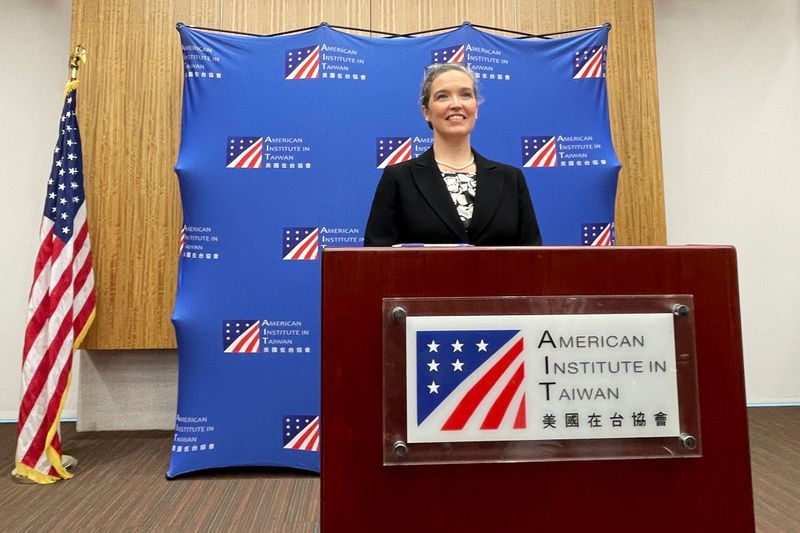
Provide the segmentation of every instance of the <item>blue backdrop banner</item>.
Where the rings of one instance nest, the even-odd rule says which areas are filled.
[[[471,144],[485,157],[524,168],[545,245],[610,245],[614,243],[614,206],[619,165],[611,140],[605,76],[608,27],[563,39],[519,40],[484,33],[467,24],[447,33],[417,38],[380,39],[350,35],[323,25],[309,32],[277,37],[235,36],[178,27],[185,61],[181,143],[177,164],[183,210],[177,298],[173,316],[179,350],[179,398],[169,477],[206,468],[249,465],[282,466],[319,472],[320,428],[320,248],[326,246],[360,246],[373,194],[383,167],[422,154],[434,140],[419,110],[418,95],[425,67],[431,63],[464,62],[477,74],[483,103]]]

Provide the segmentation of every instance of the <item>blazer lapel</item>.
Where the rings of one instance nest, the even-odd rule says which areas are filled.
[[[494,162],[486,159],[474,151],[476,164],[476,195],[470,227],[470,233],[477,236],[489,222],[499,206],[503,191],[503,174]]]
[[[463,242],[467,242],[467,234],[450,195],[445,186],[440,172],[435,162],[433,150],[429,149],[415,160],[411,169],[413,177],[418,188],[431,207],[453,233]]]

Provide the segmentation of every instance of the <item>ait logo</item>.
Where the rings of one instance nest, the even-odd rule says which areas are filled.
[[[319,78],[320,64],[320,45],[312,45],[304,48],[295,49],[286,51],[285,60],[285,79],[288,80]]]
[[[412,151],[412,137],[378,137],[376,140],[376,163],[378,169],[382,169],[388,166],[404,161],[410,160]]]
[[[556,136],[526,136],[521,138],[521,145],[522,165],[526,168],[534,168],[557,167]]]
[[[283,235],[283,248],[282,256],[283,260],[316,260],[318,256],[319,244],[319,228],[315,227],[290,227],[284,228]]]
[[[264,148],[264,137],[228,137],[226,164],[226,168],[245,168],[250,169],[261,168]]]
[[[431,64],[456,63],[465,63],[465,59],[466,45],[462,44],[460,45],[455,45],[445,48],[433,50],[431,53]]]
[[[311,415],[285,415],[283,418],[283,448],[287,449],[318,452],[320,447],[320,421],[319,416]]]
[[[597,223],[585,223],[581,225],[581,243],[585,246],[613,246],[616,244],[615,239],[615,230],[613,222],[601,222]]]
[[[605,78],[606,56],[607,45],[597,45],[592,47],[576,51],[573,60],[573,79]]]
[[[224,320],[222,327],[223,347],[224,353],[258,353],[260,347],[259,320]]]

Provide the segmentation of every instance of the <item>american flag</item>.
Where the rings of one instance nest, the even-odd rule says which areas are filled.
[[[523,167],[532,168],[557,167],[557,161],[556,138],[553,136],[527,136],[522,138],[522,155]]]
[[[427,331],[419,330],[417,334],[416,373],[416,426],[441,432],[462,432],[473,435],[497,429],[523,429],[527,427],[524,379],[524,339],[520,330],[461,330]]]
[[[319,232],[318,228],[310,227],[293,227],[289,228],[284,228],[283,239],[283,260],[314,260],[318,257],[319,237]]]
[[[74,351],[83,339],[95,315],[95,292],[83,181],[81,144],[76,114],[76,92],[73,88],[67,94],[61,117],[60,130],[55,150],[40,231],[40,245],[35,262],[33,281],[28,304],[28,319],[25,333],[22,370],[22,396],[19,414],[15,474],[40,483],[49,483],[72,476],[63,468],[59,433],[60,413],[68,387]]]
[[[376,160],[377,168],[381,169],[394,164],[411,159],[412,145],[411,137],[378,137],[376,141]]]
[[[285,69],[285,79],[290,80],[314,78],[319,78],[320,52],[320,46],[316,45],[303,48],[290,50],[286,52]]]
[[[319,451],[320,443],[320,422],[318,416],[308,415],[288,415],[283,418],[283,436],[284,448],[288,449],[308,451]]]
[[[226,163],[226,168],[261,168],[263,152],[263,137],[228,137],[228,141]]]
[[[582,224],[581,229],[582,233],[581,238],[582,245],[587,246],[615,246],[615,234],[613,222],[601,222],[599,223],[586,223]]]
[[[599,45],[593,47],[581,50],[575,52],[573,64],[573,79],[600,78],[605,77],[605,59],[606,45]]]
[[[260,348],[260,324],[258,320],[226,320],[223,323],[222,335],[223,333],[223,349],[225,353],[258,353]]]
[[[455,45],[447,48],[433,50],[431,54],[431,63],[435,64],[446,63],[465,63],[465,45]]]

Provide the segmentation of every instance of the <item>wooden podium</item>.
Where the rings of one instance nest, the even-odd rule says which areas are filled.
[[[735,250],[731,247],[691,246],[685,247],[551,248],[479,248],[325,249],[322,258],[322,298],[321,525],[323,533],[342,532],[598,531],[729,532],[754,532],[754,523]],[[693,294],[702,457],[688,458],[383,466],[383,420],[382,299],[393,297],[657,295]]]

